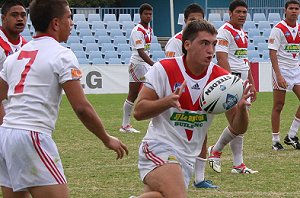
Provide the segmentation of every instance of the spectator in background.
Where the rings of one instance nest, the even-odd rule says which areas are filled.
[[[28,192],[35,198],[68,198],[69,194],[62,164],[56,145],[52,138],[52,134],[54,129],[63,90],[74,111],[83,124],[103,142],[106,147],[116,152],[118,159],[122,158],[128,151],[126,146],[118,139],[108,134],[96,112],[84,95],[80,82],[81,74],[78,61],[72,51],[59,44],[68,39],[73,23],[71,17],[71,13],[67,0],[32,0],[29,9],[32,23],[36,31],[36,36],[17,52],[7,58],[0,74],[0,101],[7,97],[9,99],[7,111],[0,129],[0,184],[4,198],[23,198],[28,197]]]
[[[254,81],[252,75],[247,55],[248,40],[247,33],[243,30],[243,26],[246,20],[248,7],[244,0],[233,0],[229,6],[229,12],[230,20],[227,22],[218,30],[216,50],[216,57],[219,65],[234,75],[238,76],[244,80],[249,80],[249,83],[254,85]],[[244,164],[243,157],[243,141],[244,135],[234,130],[230,124],[225,128],[215,145],[208,148],[209,154],[210,155],[208,159],[211,167],[217,172],[221,172],[221,161],[220,157],[225,146],[229,143],[233,154],[233,166],[232,173],[246,173],[251,174],[259,172],[251,169]],[[254,86],[252,86],[250,91],[254,94],[251,98],[251,102],[256,101],[256,91]],[[236,136],[235,134],[241,134]]]
[[[284,149],[280,142],[280,115],[285,103],[286,90],[292,90],[300,101],[300,78],[299,55],[300,34],[299,36],[300,27],[297,21],[300,10],[300,4],[298,0],[288,0],[285,4],[285,19],[274,26],[270,34],[268,44],[270,59],[272,64],[273,72],[273,104],[271,120],[272,128],[272,150],[282,150]],[[284,139],[284,143],[292,146],[296,149],[300,149],[300,146],[297,134],[300,124],[300,106],[298,106],[294,119],[287,134]]]
[[[2,25],[0,31],[0,71],[2,70],[4,61],[5,61],[8,55],[12,54],[20,49],[26,42],[24,38],[20,34],[24,29],[26,25],[27,20],[26,7],[21,1],[17,0],[6,0],[3,4],[1,8],[1,12],[2,16],[1,15]],[[3,118],[5,111],[1,105],[0,114],[0,124],[2,124]],[[3,102],[5,109],[6,101]]]
[[[130,119],[134,102],[136,99],[142,84],[144,80],[144,76],[150,68],[154,63],[150,57],[150,51],[151,39],[153,34],[152,29],[150,25],[152,18],[153,9],[151,5],[145,3],[140,6],[139,12],[141,21],[133,29],[130,36],[132,44],[132,55],[130,60],[129,69],[129,90],[127,98],[124,103],[123,108],[123,116],[122,125],[119,130],[120,132],[137,133],[141,132],[132,127],[130,123]]]
[[[213,185],[211,181],[207,180],[205,180],[205,173],[207,149],[207,138],[205,138],[203,145],[203,147],[200,154],[196,159],[195,168],[195,181],[194,186],[198,188],[217,188],[218,186]],[[175,35],[171,38],[170,38],[165,47],[166,57],[172,57],[181,56],[183,55],[182,48],[182,32],[184,31],[181,31]],[[204,12],[200,5],[196,4],[198,3],[194,3],[187,6],[184,11],[184,21],[186,25],[195,20],[203,20],[204,18]]]

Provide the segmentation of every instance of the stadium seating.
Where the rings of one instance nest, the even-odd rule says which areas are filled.
[[[115,46],[116,48],[118,45],[119,44],[127,44],[127,40],[125,36],[115,36],[113,39],[113,43]]]
[[[85,36],[93,36],[92,31],[89,29],[80,29],[79,33],[78,31],[79,36],[81,39]]]
[[[151,43],[158,43],[158,39],[157,36],[153,35],[152,35],[151,39]]]
[[[83,14],[73,14],[73,21],[75,24],[79,21],[86,21],[85,15]]]
[[[93,21],[91,24],[91,29],[94,33],[96,30],[102,29],[106,29],[105,28],[104,22],[100,21]]]
[[[86,49],[85,47],[85,52],[88,53],[92,51],[99,51],[99,44],[97,43],[86,43],[86,47],[85,45]]]
[[[90,63],[93,64],[106,64],[105,59],[104,60],[101,56],[101,58],[97,58],[89,59]]]
[[[253,20],[256,24],[260,21],[266,21],[267,20],[265,14],[263,13],[254,13],[253,16]]]
[[[127,52],[127,51],[131,53],[131,49],[129,44],[120,44],[120,42],[117,46],[117,51],[120,56],[122,52]]]
[[[252,61],[253,58],[259,58],[260,57],[258,51],[256,50],[248,50],[248,57],[249,61]]]
[[[76,28],[75,28],[77,32],[81,30],[82,29],[90,29],[89,23],[86,21],[78,21],[76,24]]]
[[[140,14],[136,13],[135,13],[133,18],[133,22],[136,24],[140,22]]]
[[[111,43],[111,37],[107,35],[105,36],[99,36],[95,38],[98,40],[98,43],[100,47],[103,43]]]
[[[124,35],[121,29],[112,29],[111,28],[110,33],[111,38],[114,38],[116,36],[124,36]]]
[[[101,50],[102,53],[105,53],[107,51],[115,51],[115,49],[114,44],[110,43],[102,43]]]
[[[225,22],[230,20],[230,18],[229,13],[223,13],[223,21]]]
[[[91,61],[95,58],[103,58],[103,56],[102,52],[98,51],[90,51],[88,54],[89,60]]]
[[[104,14],[103,21],[105,24],[110,21],[118,21],[116,19],[116,15],[114,14]]]
[[[269,13],[268,16],[268,20],[269,22],[274,24],[274,22],[282,21],[281,20],[281,18],[279,13]]]
[[[162,51],[161,44],[159,43],[151,43],[150,50],[150,52],[155,51]]]
[[[93,36],[83,36],[82,38],[82,42],[83,46],[86,46],[87,43],[96,43],[95,37]]]
[[[119,14],[119,19],[118,20],[121,25],[124,21],[132,21],[131,16],[130,14]]]
[[[267,38],[266,38],[263,36],[254,36],[253,38],[253,42],[256,47],[258,46],[258,43],[266,43],[267,42]]]
[[[22,33],[21,31],[21,35],[24,36],[32,36],[31,31],[30,32],[29,28],[25,28],[23,31]]]
[[[130,58],[124,58],[126,59],[122,62],[125,64],[129,64],[130,62]]]
[[[80,43],[80,37],[78,36],[69,36],[68,41],[67,39],[67,44],[70,45],[72,43]]]
[[[119,58],[118,55],[119,54],[115,51],[106,51],[102,54],[104,54],[104,58],[106,62],[107,63],[108,63],[110,58]]]
[[[106,29],[96,29],[94,33],[95,38],[96,37],[103,36],[108,36],[108,33]]]
[[[74,55],[75,54],[77,58],[87,58],[86,55],[87,54],[83,51],[74,51]]]
[[[219,29],[223,24],[224,26],[224,21],[214,21],[213,24],[214,25],[216,29]]]
[[[152,51],[152,53],[151,53],[153,61],[158,61],[163,58],[165,58],[165,54],[162,50],[160,51]]]
[[[130,58],[132,54],[132,52],[130,51],[122,51],[120,55],[120,59],[124,62],[126,58]]]
[[[125,31],[129,29],[131,31],[134,27],[134,23],[131,21],[123,21],[121,24],[121,28],[123,32],[127,32]]]
[[[269,21],[259,21],[258,24],[258,29],[262,35],[262,32],[263,34],[264,29],[271,29],[271,26]]]
[[[208,21],[211,22],[217,21],[221,21],[221,17],[220,13],[209,13],[208,17]]]
[[[86,58],[78,58],[79,65],[80,64],[90,64],[90,61]]]
[[[120,29],[120,26],[118,22],[116,21],[107,21],[107,25],[106,28],[109,32],[111,29]]]
[[[109,58],[108,60],[108,64],[122,64],[122,63],[121,59],[117,58]]]
[[[101,21],[101,19],[100,14],[94,14],[90,13],[89,15],[88,13],[88,21],[91,25],[93,23],[91,22],[97,21]]]
[[[80,43],[71,43],[70,45],[70,49],[75,52],[76,51],[84,51],[84,46]]]
[[[255,23],[252,21],[246,21],[243,27],[243,28],[247,33],[248,31],[248,29],[255,29],[256,27]]]

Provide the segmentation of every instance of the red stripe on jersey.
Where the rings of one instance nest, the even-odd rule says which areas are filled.
[[[7,56],[13,53],[14,53],[11,48],[9,44],[0,37],[0,47],[3,48],[5,55]],[[22,46],[28,42],[23,38],[25,37],[20,36],[20,38],[22,41],[21,46]]]
[[[224,29],[228,30],[231,34],[233,37],[235,42],[239,49],[240,48],[247,48],[248,46],[248,41],[247,34],[242,30],[244,32],[245,36],[245,40],[243,41],[240,36],[239,33],[227,25],[225,25]]]
[[[150,34],[149,36],[146,31],[140,27],[139,28],[138,26],[137,31],[141,31],[143,33],[145,41],[145,43],[151,43],[151,42],[152,37],[151,39],[152,32],[152,28],[150,27],[149,26]]]
[[[182,42],[182,33],[180,33],[176,35],[175,38],[181,40]]]
[[[50,173],[54,178],[57,182],[59,184],[65,184],[66,182],[63,176],[58,169],[53,161],[49,156],[47,153],[45,153],[41,147],[38,135],[38,133],[31,131],[31,138],[35,149],[41,160]]]
[[[256,63],[251,63],[250,66],[251,71],[254,81],[254,85],[256,90],[259,91],[259,63],[255,62]]]
[[[298,25],[298,29],[295,39],[293,37],[291,33],[287,27],[281,23],[278,23],[276,26],[276,28],[279,28],[283,33],[285,37],[287,42],[290,44],[290,43],[299,44],[300,42],[300,38],[299,33],[300,29],[300,25]]]
[[[213,80],[214,79],[220,76],[226,75],[230,73],[226,70],[217,65],[214,65],[214,66],[211,73],[209,78],[207,82],[207,84]]]

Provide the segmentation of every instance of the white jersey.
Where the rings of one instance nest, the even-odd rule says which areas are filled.
[[[171,94],[186,80],[187,86],[179,100],[179,101],[183,110],[182,112],[175,108],[170,108],[152,119],[149,125],[147,133],[144,138],[144,141],[153,140],[162,142],[167,144],[174,148],[180,155],[186,158],[193,159],[200,154],[201,148],[209,127],[214,115],[208,114],[201,110],[199,103],[199,97],[205,85],[213,79],[217,77],[228,73],[227,71],[211,63],[206,73],[200,76],[193,76],[184,65],[183,60],[186,57],[182,56],[162,60],[156,63],[153,67],[146,75],[146,81],[145,86],[147,86],[155,91],[159,98],[165,97]]]
[[[235,29],[230,23],[226,22],[224,25],[219,28],[217,38],[218,41],[216,47],[216,52],[224,52],[228,54],[228,61],[232,72],[235,72],[248,71],[250,67],[249,68],[249,63],[247,54],[248,42],[248,37],[246,33],[243,29]]]
[[[150,56],[150,50],[152,35],[152,29],[149,25],[148,28],[146,28],[142,25],[141,24],[137,24],[133,29],[131,33],[131,37],[132,49],[132,55],[130,61],[131,62],[135,64],[141,64],[139,63],[146,64],[147,64],[139,55],[137,49],[144,49],[145,53],[149,56]]]
[[[12,55],[10,55],[4,63],[4,68],[1,72],[0,77],[9,84],[8,95],[8,104],[2,126],[12,128],[29,130],[49,134],[51,134],[55,127],[55,123],[57,119],[59,106],[62,94],[62,89],[61,85],[67,81],[72,80],[79,80],[81,77],[81,73],[78,67],[79,65],[77,59],[72,51],[62,46],[54,39],[48,36],[44,36],[35,38],[24,46],[17,52]]]
[[[183,55],[182,48],[182,31],[178,33],[171,38],[170,38],[165,47],[165,49],[166,57],[172,57],[181,56]]]
[[[300,27],[298,23],[297,22],[295,27],[291,27],[287,25],[285,21],[283,20],[274,26],[271,31],[269,38],[268,44],[268,48],[271,49],[276,50],[277,52],[278,63],[279,67],[290,68],[299,66],[300,39],[299,30],[300,32]]]
[[[1,28],[0,30],[0,72],[3,68],[3,64],[7,57],[9,55],[16,52],[17,51],[21,48],[21,46],[25,44],[26,42],[25,40],[21,35],[19,41],[20,42],[14,43],[10,41],[9,40]]]

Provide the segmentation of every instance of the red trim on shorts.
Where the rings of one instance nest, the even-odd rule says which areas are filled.
[[[165,164],[164,160],[163,160],[154,154],[153,153],[152,151],[149,151],[148,147],[149,147],[147,143],[145,144],[144,144],[142,148],[145,155],[148,160],[152,161],[155,165],[160,166],[164,164]]]
[[[133,64],[131,63],[129,67],[130,67],[129,71],[131,74],[134,81],[139,82],[140,82],[140,81],[136,75],[133,68]]]
[[[31,136],[34,147],[41,160],[45,166],[46,167],[57,182],[59,184],[65,184],[66,182],[65,178],[63,176],[60,172],[58,168],[56,166],[54,162],[49,155],[45,152],[43,150],[41,147],[40,142],[38,135],[38,133],[36,132],[31,131]]]

